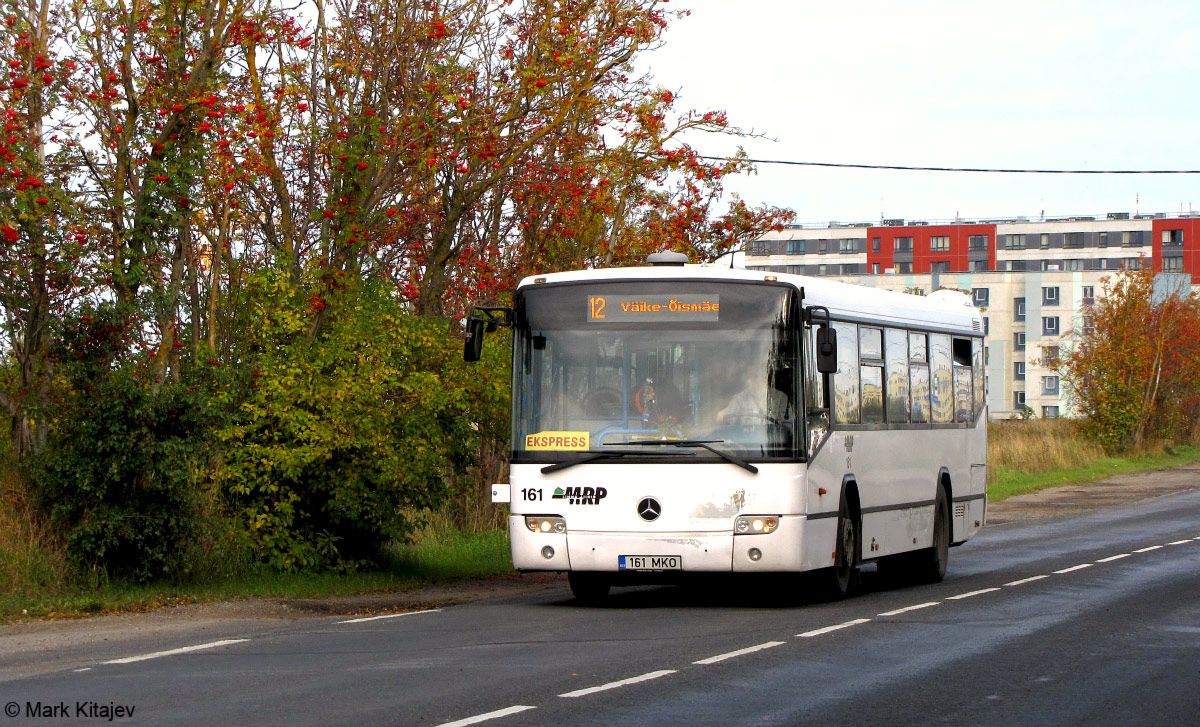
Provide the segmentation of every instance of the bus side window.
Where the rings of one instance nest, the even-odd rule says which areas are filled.
[[[838,339],[838,369],[834,377],[834,395],[835,423],[840,424],[856,424],[860,422],[859,399],[859,346],[857,324],[839,322],[834,324]]]
[[[954,421],[960,423],[969,423],[973,421],[972,364],[972,348],[971,339],[965,338],[954,338],[952,342],[953,361],[954,397]]]
[[[883,346],[882,329],[861,327],[859,333],[860,357],[860,382],[861,420],[863,424],[884,423],[883,357]]]
[[[977,419],[983,411],[985,403],[985,387],[986,377],[984,367],[984,351],[983,338],[972,338],[974,386],[974,418]]]
[[[930,419],[930,373],[928,364],[927,343],[927,334],[919,333],[909,333],[911,416],[912,423],[928,423]]]
[[[954,411],[951,348],[951,336],[943,334],[930,334],[931,389],[932,399],[932,418],[934,423],[950,423],[954,421]]]
[[[894,423],[907,423],[909,419],[909,370],[908,366],[909,356],[909,341],[907,331],[889,328],[885,333],[886,381],[887,403],[887,421]]]

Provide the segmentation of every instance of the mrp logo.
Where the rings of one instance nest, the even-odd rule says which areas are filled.
[[[606,488],[600,487],[557,487],[552,495],[552,499],[567,499],[567,504],[594,505],[599,504],[600,500],[606,497],[607,493]]]

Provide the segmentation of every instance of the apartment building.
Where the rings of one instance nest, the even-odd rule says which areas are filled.
[[[986,335],[987,400],[992,418],[1011,418],[1028,405],[1039,417],[1070,416],[1070,403],[1053,364],[1075,334],[1089,333],[1091,307],[1102,293],[1104,279],[1123,270],[1150,264],[1160,276],[1156,284],[1167,290],[1200,286],[1200,217],[1112,213],[1101,218],[1085,216],[1033,220],[1023,219],[931,221],[884,220],[880,225],[865,223],[793,226],[763,235],[747,251],[746,268],[829,277],[870,287],[921,294],[945,287],[969,292],[983,313]]]

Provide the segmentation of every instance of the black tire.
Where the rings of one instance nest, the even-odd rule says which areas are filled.
[[[576,600],[582,603],[592,605],[602,603],[608,595],[612,584],[602,573],[570,571],[568,577],[570,589]]]
[[[912,563],[912,576],[918,583],[936,583],[942,581],[946,572],[949,554],[949,545],[951,538],[951,528],[949,502],[945,488],[939,485],[934,512],[933,535],[933,546],[914,553]]]
[[[825,590],[828,597],[834,600],[845,598],[851,591],[856,579],[859,550],[860,530],[858,521],[851,509],[844,490],[840,500],[835,549],[835,565],[824,572]]]

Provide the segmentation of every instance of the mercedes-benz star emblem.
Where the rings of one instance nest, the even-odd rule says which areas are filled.
[[[662,509],[660,504],[654,497],[645,497],[637,504],[637,510],[640,517],[646,521],[655,521],[659,516]]]

